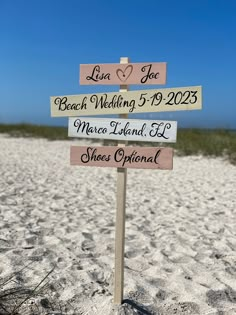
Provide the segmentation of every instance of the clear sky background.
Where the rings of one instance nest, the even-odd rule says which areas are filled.
[[[118,1],[104,0],[0,0],[0,123],[12,123],[25,122],[55,125],[67,125],[67,118],[50,118],[50,96],[114,91],[118,91],[119,86],[79,86],[79,65],[88,63],[119,63],[121,57],[129,57],[131,62],[167,62],[167,86],[131,86],[130,89],[141,89],[203,85],[203,109],[199,111],[192,111],[144,114],[136,114],[135,118],[144,118],[177,120],[180,127],[228,128],[236,129],[236,0],[200,0],[196,1],[154,0],[124,0]]]

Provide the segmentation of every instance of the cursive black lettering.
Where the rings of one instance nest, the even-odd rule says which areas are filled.
[[[82,101],[82,103],[73,103],[71,104],[67,102],[68,100],[68,98],[66,97],[58,97],[54,100],[54,104],[58,106],[59,111],[72,110],[76,110],[74,111],[86,109],[87,105],[86,103],[87,97],[84,97]]]
[[[88,163],[90,160],[90,151],[94,149],[90,147],[87,148],[87,153],[82,154],[81,157],[81,161],[84,163]]]
[[[91,80],[95,82],[98,82],[104,80],[110,80],[110,73],[101,73],[101,70],[99,65],[96,65],[93,69],[91,76],[87,76],[86,78],[87,80]]]
[[[159,164],[158,160],[157,160],[161,152],[161,149],[157,150],[157,151],[154,158],[154,162],[155,164]]]
[[[90,99],[91,103],[95,103],[95,109],[96,109],[100,106],[102,108],[107,108],[108,103],[107,100],[107,95],[105,92],[102,96],[101,94],[99,99],[98,95],[95,94],[90,97]]]
[[[169,123],[164,124],[164,122],[160,122],[162,123],[153,123],[152,122],[151,127],[155,129],[150,130],[149,135],[152,137],[157,137],[161,138],[168,139],[170,138],[165,136],[166,129],[170,129],[171,128],[171,124]],[[163,127],[161,132],[160,130],[161,126],[162,128]]]
[[[96,134],[105,134],[107,133],[107,129],[106,127],[102,127],[92,126],[91,127],[90,122],[82,121],[79,118],[74,121],[74,127],[77,127],[77,133],[82,132],[80,133],[84,133],[89,136],[89,135]]]
[[[122,160],[124,156],[124,150],[121,148],[120,148],[117,150],[116,151],[114,155],[114,160],[117,162],[123,161]]]
[[[121,123],[116,121],[111,121],[110,124],[110,126],[114,128],[112,132],[108,133],[111,134],[117,135],[118,134],[117,129],[118,125],[122,124]]]
[[[87,152],[81,155],[81,160],[83,163],[87,163],[93,161],[106,161],[106,162],[110,161],[111,157],[110,155],[106,155],[96,154],[97,153],[97,149],[92,147],[88,147],[87,150]]]
[[[161,152],[160,148],[156,153],[155,156],[151,156],[139,155],[137,151],[133,150],[131,154],[127,155],[125,153],[124,149],[120,148],[118,149],[117,149],[114,155],[114,160],[119,163],[121,163],[122,167],[125,167],[126,164],[139,163],[152,163],[159,164],[157,160]]]
[[[133,112],[135,108],[135,100],[133,100],[133,99],[129,101],[124,99],[122,96],[123,95],[115,95],[113,96],[111,102],[107,101],[108,96],[105,92],[103,95],[99,94],[97,95],[95,94],[90,97],[90,102],[95,104],[95,109],[99,108],[100,107],[101,109],[106,108],[112,109],[119,108],[126,108],[124,107],[130,108],[129,111],[129,112]]]
[[[142,76],[141,83],[143,83],[143,84],[147,82],[147,80],[158,79],[160,74],[158,71],[157,73],[151,72],[152,66],[152,64],[148,64],[150,65],[143,66],[141,69],[142,72],[145,72],[147,69],[147,73],[143,78]]]

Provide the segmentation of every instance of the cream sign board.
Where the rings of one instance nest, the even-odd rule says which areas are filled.
[[[166,82],[166,62],[162,62],[158,63],[139,63],[117,64],[80,64],[80,85],[122,85],[137,84],[144,85],[146,84],[151,85],[156,84],[160,84],[164,85]]]
[[[176,142],[177,126],[177,121],[162,121],[148,120],[126,119],[96,118],[70,117],[69,120],[68,137],[93,138],[104,139],[117,140],[136,141],[159,142]]]
[[[191,86],[189,87],[171,88],[161,89],[134,91],[126,92],[87,94],[60,96],[54,96],[50,98],[51,110],[51,116],[55,117],[78,116],[94,115],[115,114],[123,114],[143,112],[161,112],[185,110],[194,110],[202,108],[202,91],[201,86]]]

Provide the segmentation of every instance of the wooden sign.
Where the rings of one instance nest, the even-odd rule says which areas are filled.
[[[95,138],[101,139],[122,140],[132,141],[165,142],[176,142],[177,126],[177,121],[155,121],[147,120],[127,119],[93,118],[74,118],[70,117],[69,120],[68,137]]]
[[[165,61],[160,63],[139,63],[117,64],[80,64],[80,85],[120,85],[139,84],[143,85],[146,84],[150,85],[157,84],[166,84],[166,65]]]
[[[51,107],[51,116],[57,117],[90,115],[121,114],[143,112],[161,112],[185,110],[192,110],[201,109],[202,105],[202,91],[201,86],[193,86],[189,87],[171,88],[150,90],[132,91],[124,93],[123,92],[90,94],[59,96],[50,97]]]
[[[127,168],[157,169],[170,170],[173,168],[173,148],[143,147],[116,147],[110,146],[104,147],[82,146],[84,147],[75,146],[71,146],[70,157],[70,164],[73,165],[89,166],[104,167]]]

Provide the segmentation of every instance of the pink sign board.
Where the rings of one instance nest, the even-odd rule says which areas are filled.
[[[117,64],[80,64],[80,85],[128,85],[132,84],[149,85],[160,84],[164,85],[166,82],[166,62],[162,62],[158,63],[139,63]]]
[[[70,164],[73,165],[102,167],[129,168],[152,169],[158,169],[169,170],[173,169],[173,149],[165,147],[125,147],[103,146],[71,146],[70,157]]]

